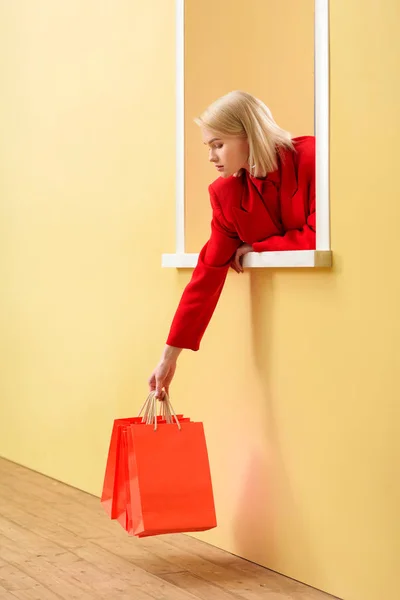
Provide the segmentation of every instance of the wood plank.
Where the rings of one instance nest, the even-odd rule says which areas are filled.
[[[168,573],[180,570],[177,566],[141,546],[141,541],[127,536],[123,529],[113,524],[115,528],[112,535],[102,540],[97,540],[100,546],[125,558],[139,567],[143,566],[150,574]],[[58,524],[54,524],[48,519],[40,518],[21,509],[14,504],[7,504],[0,494],[0,515],[7,518],[8,522],[18,523],[31,532],[55,543],[61,547],[76,550],[84,545],[82,539],[68,531]],[[47,517],[53,515],[51,511],[47,513]]]
[[[56,519],[54,513],[50,510],[44,511],[45,517],[39,517],[34,511],[33,507],[30,505],[26,508],[21,508],[21,502],[12,497],[4,498],[0,484],[0,515],[6,519],[22,526],[35,534],[57,543],[62,547],[71,549],[82,546],[84,543],[82,539],[62,526]]]
[[[90,510],[90,508],[71,502],[60,501],[60,497],[50,499],[36,495],[30,484],[25,486],[20,482],[13,482],[6,486],[0,482],[0,494],[3,499],[15,503],[18,507],[22,508],[29,514],[35,515],[43,519],[51,519],[52,521],[61,525],[71,533],[76,535],[82,539],[93,539],[107,535],[115,530],[117,526],[115,522],[111,522],[105,513],[98,515]]]
[[[0,459],[0,600],[99,600],[284,600],[332,600],[332,597],[188,536],[173,535],[139,539],[127,535],[117,523],[110,521],[100,504],[99,499],[10,462]]]
[[[194,598],[191,594],[177,588],[171,584],[155,577],[132,564],[127,563],[129,570],[129,577],[125,580],[118,578],[114,571],[104,570],[104,566],[110,561],[108,556],[101,565],[98,561],[89,562],[72,551],[65,551],[59,545],[33,533],[10,520],[0,517],[0,557],[14,565],[22,563],[25,573],[33,576],[40,582],[47,585],[49,589],[66,598],[88,600],[95,597],[108,599],[114,597],[120,598],[124,593],[128,599],[134,594],[136,600],[148,600],[153,597],[162,600],[189,600]],[[25,559],[19,549],[23,542]],[[122,545],[130,541],[123,539]],[[92,556],[90,552],[85,557]]]
[[[83,557],[88,561],[92,561],[106,573],[111,577],[116,575],[120,578],[135,582],[145,592],[152,598],[159,600],[195,600],[196,597],[189,592],[183,590],[160,577],[155,576],[148,570],[142,567],[138,567],[136,559],[130,560],[129,556],[126,552],[126,549],[121,551],[121,555],[113,553],[103,548],[98,546],[98,539],[84,547],[76,550],[77,555]],[[174,570],[170,564],[170,571]]]
[[[96,539],[93,542],[96,546],[128,561],[133,564],[154,575],[158,575],[176,572],[180,572],[182,569],[181,565],[175,563],[159,553],[156,552],[151,545],[147,547],[142,546],[141,541],[136,538],[131,538],[119,536],[111,536],[107,538]]]
[[[37,582],[12,564],[6,564],[0,568],[0,586],[6,591],[23,590],[35,587]]]
[[[196,577],[192,581],[199,585],[208,583],[219,589],[244,600],[254,600],[260,598],[260,590],[272,594],[293,592],[294,582],[272,572],[259,567],[257,571],[251,574],[237,569],[231,565],[227,566],[210,560],[206,553],[202,556],[196,552],[185,550],[189,545],[193,551],[193,543],[198,541],[188,537],[181,545],[173,541],[165,542],[162,538],[151,540],[142,540],[146,543],[152,544],[153,552],[156,544],[158,548],[158,552],[181,567],[182,571]],[[203,589],[207,589],[207,585],[202,585]]]
[[[84,506],[88,506],[100,515],[104,512],[99,502],[99,498],[88,493],[53,479],[14,463],[0,459],[0,481],[4,480],[8,477],[10,481],[15,481],[16,477],[18,481],[24,484],[30,484],[36,487],[36,495],[42,497],[41,491],[44,490],[53,494],[47,499],[55,499],[54,493],[65,498],[65,500],[72,500]]]
[[[15,600],[15,598],[22,600],[58,600],[62,597],[52,592],[40,584],[36,584],[34,588],[23,590],[14,591],[10,597],[11,600]]]
[[[181,572],[179,573],[175,573],[163,575],[163,579],[175,584],[178,587],[185,590],[190,590],[195,597],[202,600],[237,600],[242,597],[234,593],[226,591],[219,587],[209,582],[198,576],[188,572]]]
[[[252,586],[251,582],[255,583],[254,589],[257,593],[257,585],[272,593],[291,594],[298,600],[336,600],[333,596],[305,585],[297,581],[248,561],[186,535],[178,536],[171,535],[158,538],[157,543],[164,542],[170,545],[179,551],[191,556],[195,566],[199,558],[226,568],[219,575],[227,575],[228,570],[232,577],[236,576],[239,588],[243,584],[248,588]],[[196,573],[200,573],[200,569],[195,569]]]

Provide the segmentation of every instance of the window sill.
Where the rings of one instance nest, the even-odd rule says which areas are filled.
[[[265,252],[259,253],[251,252],[244,256],[243,266],[247,268],[319,268],[323,267],[328,268],[332,266],[332,252],[328,250],[303,250],[299,251],[287,251]],[[180,254],[162,254],[162,267],[167,268],[182,268],[191,269],[196,266],[198,259],[198,253],[184,253]]]

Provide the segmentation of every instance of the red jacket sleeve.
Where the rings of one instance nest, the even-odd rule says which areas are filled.
[[[184,291],[172,322],[167,342],[168,345],[198,351],[204,333],[211,319],[222,291],[231,262],[235,253],[241,242],[237,234],[229,229],[222,215],[217,199],[210,185],[209,190],[213,213],[210,238],[200,252],[198,262],[190,281]]]
[[[253,243],[252,247],[255,252],[278,251],[306,250],[315,249],[316,245],[316,213],[315,190],[315,158],[311,162],[308,158],[304,161],[305,165],[299,164],[299,175],[304,181],[303,185],[308,196],[308,215],[305,223],[302,228],[287,231],[284,235],[278,235],[272,236],[265,240]]]
[[[251,244],[254,252],[281,251],[306,250],[315,249],[316,245],[315,210],[314,213],[309,216],[306,224],[302,229],[296,230],[291,230],[280,236],[272,236],[265,240]]]

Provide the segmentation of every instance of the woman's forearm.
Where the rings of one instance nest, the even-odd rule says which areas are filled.
[[[162,356],[162,360],[166,360],[176,362],[181,352],[182,352],[183,348],[173,347],[175,346],[166,345],[163,352]]]

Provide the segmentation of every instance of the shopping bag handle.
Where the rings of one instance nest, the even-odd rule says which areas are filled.
[[[148,396],[138,415],[140,417],[144,411],[142,422],[148,424],[148,425],[154,422],[154,430],[157,430],[158,422],[157,416],[158,410],[158,400],[156,396],[156,391],[151,391]],[[168,394],[164,391],[164,399],[160,402],[161,406],[160,415],[168,424],[172,424],[174,420],[180,430],[181,429],[181,425],[170,401]]]

